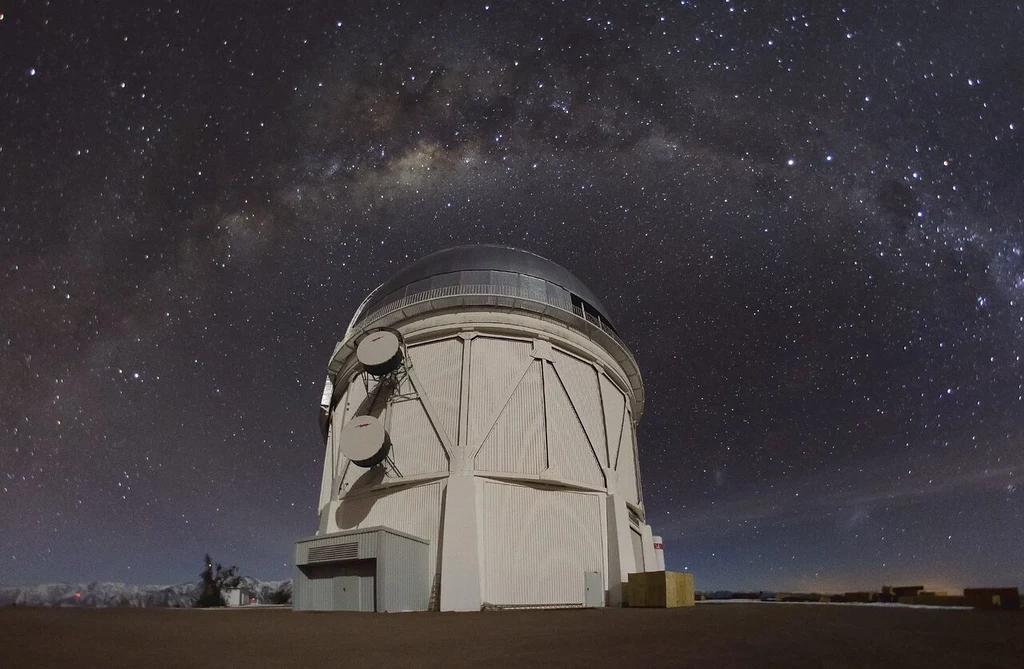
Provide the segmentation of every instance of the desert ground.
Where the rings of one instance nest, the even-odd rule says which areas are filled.
[[[219,668],[286,667],[520,667],[530,669],[549,667],[768,667],[959,667],[1024,667],[1024,613],[963,610],[906,610],[859,607],[744,604],[704,605],[686,609],[620,609],[380,614],[339,612],[301,613],[283,609],[220,610],[7,608],[0,610],[0,667],[7,669],[26,667],[215,667]]]

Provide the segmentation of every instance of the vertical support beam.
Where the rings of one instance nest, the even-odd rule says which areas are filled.
[[[463,346],[460,409],[458,434],[455,440],[450,467],[451,473],[470,474],[473,470],[473,463],[469,462],[467,467],[467,452],[472,449],[468,443],[469,429],[470,393],[471,365],[472,341],[476,336],[476,332],[463,332],[458,335],[463,341]]]
[[[445,611],[479,611],[482,603],[481,595],[480,562],[478,543],[477,502],[475,480],[472,475],[453,473],[448,479],[444,506],[443,537],[444,555],[441,565],[441,589],[440,610]]]
[[[602,421],[601,431],[604,436],[604,453],[605,457],[604,466],[607,468],[614,468],[611,455],[611,435],[609,435],[607,427],[609,420],[605,400],[605,393],[604,384],[601,379],[605,374],[601,366],[596,363],[591,363],[594,368],[597,377],[598,397],[598,401],[600,405],[600,413]],[[606,473],[606,481],[609,477]]]
[[[542,373],[541,380],[541,395],[544,421],[545,465],[545,471],[550,469],[552,462],[550,446],[551,446],[551,412],[548,403],[548,399],[549,395],[548,391],[549,377],[552,372],[548,369],[552,362],[548,361],[546,365],[542,359],[541,364]]]
[[[642,538],[643,555],[645,566],[644,571],[657,571],[657,561],[654,549],[653,533],[650,525],[644,524],[640,526]]]
[[[608,529],[608,578],[609,582],[608,599],[609,606],[621,606],[623,602],[622,584],[628,581],[628,574],[637,572],[634,562],[630,533],[628,512],[624,498],[620,494],[613,493],[606,497]]]
[[[627,411],[628,419],[628,426],[630,430],[630,440],[631,450],[630,454],[634,462],[634,474],[636,482],[637,496],[637,503],[640,507],[644,507],[643,496],[642,479],[641,478],[636,429],[636,424],[633,419],[631,411]]]

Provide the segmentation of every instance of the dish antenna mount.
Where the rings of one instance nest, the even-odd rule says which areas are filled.
[[[355,339],[356,357],[361,366],[366,398],[357,410],[357,414],[339,433],[339,449],[356,466],[369,468],[381,465],[388,476],[395,477],[402,476],[392,456],[392,442],[381,417],[387,407],[396,402],[416,398],[418,394],[407,381],[411,365],[404,339],[399,331],[392,328],[374,328],[363,333]]]

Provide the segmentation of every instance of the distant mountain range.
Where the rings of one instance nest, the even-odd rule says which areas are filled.
[[[200,581],[174,585],[133,585],[122,583],[57,583],[26,586],[0,586],[0,606],[59,606],[151,608],[160,607],[191,607],[198,592]],[[245,576],[241,587],[247,587],[257,603],[271,603],[273,595],[280,591],[291,593],[291,580],[279,581],[265,581]]]

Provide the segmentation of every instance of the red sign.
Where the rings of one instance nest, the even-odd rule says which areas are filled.
[[[663,544],[661,543],[654,543],[654,549],[657,550],[663,550]]]

